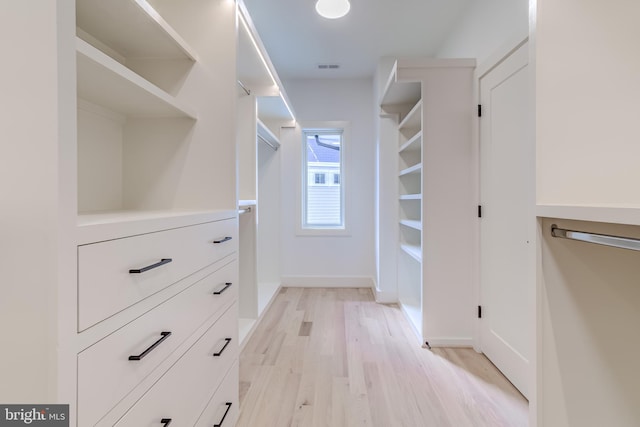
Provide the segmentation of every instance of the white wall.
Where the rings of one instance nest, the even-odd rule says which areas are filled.
[[[436,57],[476,58],[479,64],[491,55],[508,40],[516,36],[528,34],[528,20],[529,0],[486,0],[482,1],[473,1],[469,8],[452,29],[438,50]]]
[[[344,173],[346,192],[346,220],[349,234],[344,236],[300,236],[296,234],[299,211],[298,206],[302,139],[299,128],[284,128],[281,133],[282,187],[282,211],[281,222],[282,244],[282,274],[285,285],[291,280],[301,279],[297,285],[312,284],[327,285],[342,285],[370,283],[375,274],[374,249],[375,140],[373,118],[370,111],[373,103],[372,84],[371,79],[325,80],[293,80],[286,82],[287,92],[296,112],[298,122],[313,121],[345,121],[350,123],[350,135],[345,138],[346,143]]]

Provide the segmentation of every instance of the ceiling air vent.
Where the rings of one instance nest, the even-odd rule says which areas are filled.
[[[337,69],[341,67],[337,64],[318,64],[318,69],[326,70],[327,69]]]

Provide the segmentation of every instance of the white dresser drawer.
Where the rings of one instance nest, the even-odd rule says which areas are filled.
[[[237,223],[235,219],[230,219],[86,245],[78,246],[78,329],[82,331],[112,315],[161,290],[200,269],[237,250]]]
[[[201,325],[215,314],[220,317],[223,309],[237,300],[238,289],[237,276],[237,261],[232,261],[147,313],[116,331],[82,352],[78,356],[78,425],[83,426],[93,425],[119,401],[147,376]],[[129,360],[130,356],[141,356],[141,360]],[[145,350],[150,348],[161,339],[164,339],[145,354]],[[167,337],[161,336],[161,332],[171,332]]]
[[[213,426],[224,427],[234,427],[237,421],[239,412],[239,383],[238,362],[235,362],[228,372],[225,378],[196,423],[194,427],[209,427]]]
[[[238,344],[237,307],[235,303],[189,350],[119,421],[114,425],[122,427],[160,427],[162,419],[171,419],[172,426],[193,426],[202,412],[213,393],[219,386],[228,370],[238,357]]]

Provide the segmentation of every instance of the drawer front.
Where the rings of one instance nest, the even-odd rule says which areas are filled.
[[[233,261],[199,281],[159,306],[101,340],[78,355],[78,426],[93,425],[130,391],[146,377],[200,326],[215,313],[222,314],[221,310],[237,299],[238,290],[237,275],[237,261]],[[141,360],[129,360],[129,356],[142,356]],[[170,336],[162,337],[162,332],[171,332]],[[157,343],[147,354],[143,353]]]
[[[209,427],[213,426],[226,427],[234,427],[237,421],[239,412],[239,379],[238,362],[235,362],[226,375],[223,381],[195,425],[195,427]]]
[[[78,328],[82,331],[95,324],[176,282],[202,268],[237,250],[236,234],[237,224],[235,218],[181,228],[80,246],[78,252]]]
[[[221,383],[226,373],[238,357],[238,343],[237,306],[233,305],[218,321],[214,323],[177,363],[114,425],[122,427],[159,427],[161,419],[172,419],[172,425],[181,426],[190,426],[194,425],[216,389]]]

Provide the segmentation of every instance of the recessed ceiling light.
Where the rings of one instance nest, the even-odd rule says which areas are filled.
[[[340,18],[344,16],[349,12],[350,8],[350,4],[348,0],[318,0],[315,7],[318,14],[325,18],[330,19],[335,19]]]

